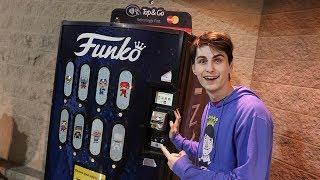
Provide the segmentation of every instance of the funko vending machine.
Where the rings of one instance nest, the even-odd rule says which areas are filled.
[[[155,179],[170,179],[170,170],[167,166],[167,160],[159,148],[159,144],[164,144],[170,148],[171,144],[168,138],[169,121],[174,119],[173,110],[177,108],[183,109],[189,83],[191,62],[188,58],[188,53],[192,37],[183,31],[166,30],[134,25],[107,23],[62,21],[56,68],[47,152],[45,179],[62,179],[66,180],[73,179]]]

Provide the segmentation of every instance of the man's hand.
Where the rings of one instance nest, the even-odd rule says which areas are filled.
[[[167,149],[166,147],[161,144],[160,147],[164,154],[167,158],[168,159],[168,163],[167,163],[170,169],[172,170],[173,165],[177,162],[176,161],[185,155],[186,155],[185,151],[180,151],[179,154],[175,153],[170,153]]]
[[[171,120],[170,123],[169,121],[170,125],[169,138],[171,138],[177,133],[178,133],[179,128],[181,120],[181,116],[178,109],[177,108],[174,112],[175,118],[176,118],[174,124]]]

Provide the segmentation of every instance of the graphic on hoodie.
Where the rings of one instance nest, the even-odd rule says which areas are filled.
[[[202,149],[202,155],[199,159],[199,162],[201,166],[207,168],[210,163],[211,163],[211,159],[212,155],[211,154],[214,147],[214,127],[218,120],[218,118],[212,115],[209,115],[208,118],[206,128],[205,128],[203,144]]]

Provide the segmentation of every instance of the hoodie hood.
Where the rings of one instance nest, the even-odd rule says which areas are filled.
[[[235,86],[233,91],[232,92],[232,93],[227,96],[214,107],[218,108],[232,102],[237,100],[243,96],[248,95],[255,96],[260,99],[253,91],[245,87],[241,86]],[[210,104],[212,106],[214,106],[211,101]]]

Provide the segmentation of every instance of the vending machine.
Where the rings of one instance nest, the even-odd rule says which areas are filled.
[[[62,24],[57,59],[47,151],[45,179],[155,179],[171,179],[170,170],[167,166],[167,160],[159,148],[159,144],[164,144],[170,148],[171,144],[168,138],[169,121],[174,119],[173,110],[177,108],[183,109],[187,95],[188,84],[190,80],[190,70],[191,62],[188,58],[190,44],[192,40],[191,36],[181,31],[158,29],[134,25],[109,23],[85,22],[76,22],[64,21]]]

